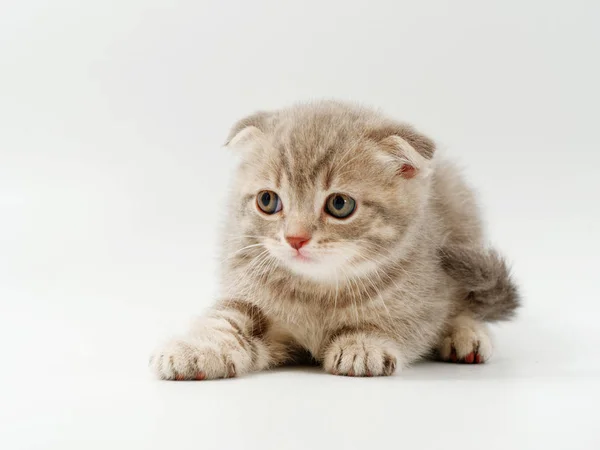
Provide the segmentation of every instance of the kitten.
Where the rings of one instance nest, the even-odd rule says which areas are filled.
[[[223,246],[222,297],[206,316],[199,319],[186,334],[156,350],[150,365],[161,379],[208,379],[234,376],[291,362],[304,352],[331,374],[355,376],[390,375],[421,357],[435,355],[448,362],[482,363],[492,355],[492,345],[484,322],[510,319],[520,300],[502,257],[485,246],[480,218],[471,190],[464,184],[455,167],[434,157],[435,144],[410,126],[392,120],[372,110],[348,104],[330,101],[300,105],[278,111],[257,113],[239,121],[231,131],[226,145],[241,156]]]

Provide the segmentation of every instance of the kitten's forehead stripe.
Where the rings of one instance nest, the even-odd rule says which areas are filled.
[[[283,171],[280,166],[280,164],[276,164],[274,168],[273,169],[272,177],[275,181],[275,187],[279,192],[282,185],[282,177]]]
[[[280,145],[279,150],[280,164],[287,177],[288,183],[293,179],[290,163],[290,159],[286,148]]]
[[[330,175],[331,177],[331,162],[334,157],[335,150],[331,147],[327,147],[322,153],[312,167],[311,176],[312,181],[316,185],[320,179],[324,179],[325,191],[329,189],[331,182]],[[321,175],[325,173],[324,177]]]
[[[331,166],[328,166],[324,171],[324,179],[323,181],[324,191],[329,191],[331,187],[332,183],[333,175],[333,170]]]

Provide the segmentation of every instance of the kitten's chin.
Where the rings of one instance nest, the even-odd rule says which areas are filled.
[[[311,249],[296,252],[284,246],[267,247],[272,256],[276,258],[282,266],[288,269],[292,274],[317,283],[338,286],[344,285],[354,278],[361,278],[377,270],[378,263],[374,260],[361,257],[358,249],[347,248],[342,251],[325,252]]]
[[[331,284],[336,284],[336,278],[342,277],[341,270],[337,270],[334,266],[321,263],[306,257],[295,257],[284,262],[285,266],[295,275],[310,279],[317,282]]]
[[[283,263],[292,273],[298,276],[309,279],[315,282],[334,286],[346,284],[351,279],[357,277],[361,277],[371,272],[374,268],[371,263],[354,265],[344,261],[329,260],[328,258],[321,260],[311,257],[304,257],[294,256],[296,257],[287,258]]]

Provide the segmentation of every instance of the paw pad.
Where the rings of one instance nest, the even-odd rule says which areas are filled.
[[[491,341],[484,325],[478,322],[463,317],[455,319],[453,326],[449,331],[449,334],[442,339],[437,349],[440,360],[457,363],[472,364],[480,364],[488,360],[492,353],[492,346]]]
[[[447,361],[455,363],[474,364],[481,364],[485,361],[481,354],[479,353],[477,349],[465,355],[461,358],[458,357],[456,349],[453,346],[449,356],[445,358],[441,355],[441,359],[444,361]]]

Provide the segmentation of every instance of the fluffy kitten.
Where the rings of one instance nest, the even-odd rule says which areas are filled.
[[[206,379],[234,376],[294,361],[299,355],[307,354],[331,374],[357,376],[389,375],[423,356],[436,355],[443,360],[479,363],[488,359],[493,351],[484,322],[511,318],[520,298],[502,259],[484,244],[479,215],[471,192],[452,165],[434,158],[435,143],[406,124],[398,123],[372,110],[337,102],[319,102],[271,112],[259,112],[236,123],[226,144],[241,157],[232,197],[225,238],[221,300],[184,335],[159,348],[151,359],[152,368],[161,379]]]

